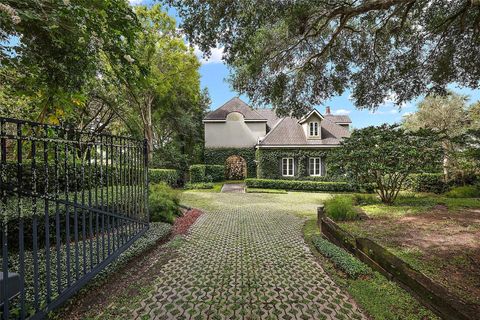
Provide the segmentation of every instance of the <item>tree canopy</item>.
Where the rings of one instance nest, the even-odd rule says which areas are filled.
[[[102,56],[114,63],[121,65],[129,60],[129,55],[138,26],[136,16],[125,0],[59,0],[51,1],[7,0],[0,3],[0,22],[2,26],[0,33],[0,50],[1,68],[0,79],[3,84],[9,84],[11,89],[19,95],[30,95],[35,97],[34,103],[43,105],[43,113],[55,112],[54,108],[64,109],[77,106],[81,103],[84,97],[79,93],[88,80],[99,72],[98,68],[99,60]]]
[[[429,95],[418,104],[418,110],[404,118],[403,127],[411,131],[416,131],[424,129],[428,129],[438,134],[441,141],[444,155],[443,167],[445,176],[447,180],[464,180],[466,176],[471,176],[477,172],[478,162],[473,155],[478,154],[478,132],[480,121],[480,105],[478,102],[470,106],[467,104],[468,98],[464,96],[450,92],[446,95]]]
[[[131,7],[126,0],[66,0],[38,1],[14,0],[0,3],[0,21],[3,25],[0,34],[0,115],[62,125],[95,132],[105,131],[115,134],[124,134],[147,139],[150,158],[154,158],[154,165],[184,169],[201,155],[203,140],[202,118],[210,103],[207,92],[200,89],[199,61],[177,28],[175,20],[167,15],[160,5]]]
[[[353,101],[357,107],[374,109],[388,97],[393,97],[398,104],[429,92],[445,92],[447,85],[452,82],[471,88],[479,88],[480,84],[480,3],[476,0],[396,0],[326,1],[310,0],[268,1],[164,0],[176,7],[183,21],[183,27],[190,41],[207,53],[211,47],[220,46],[224,48],[225,59],[233,69],[232,80],[235,89],[246,94],[257,104],[271,104],[284,114],[294,112],[298,115],[308,108],[351,89]]]

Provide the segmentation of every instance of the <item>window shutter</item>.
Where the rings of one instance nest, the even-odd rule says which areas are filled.
[[[326,165],[325,158],[320,158],[321,160],[321,175],[324,176],[326,175]]]

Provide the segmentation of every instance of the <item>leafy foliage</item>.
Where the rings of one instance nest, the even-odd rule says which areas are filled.
[[[445,181],[443,173],[421,173],[419,174],[412,174],[408,176],[404,183],[405,188],[412,191],[419,192],[428,192],[435,193],[439,194],[444,192],[448,189],[448,185]]]
[[[328,177],[310,177],[308,170],[308,162],[310,157],[319,157],[323,159],[325,169],[328,165],[325,160],[328,153],[328,151],[305,149],[286,150],[284,149],[258,149],[256,153],[257,163],[258,168],[257,177],[263,179],[289,179],[282,176],[281,171],[281,164],[282,158],[287,157],[294,158],[295,164],[295,169],[294,176],[290,179],[306,179],[320,181],[329,180],[329,181],[337,179],[333,171],[331,173],[328,167]]]
[[[316,249],[324,256],[332,261],[336,267],[337,267],[347,274],[350,278],[355,279],[363,275],[368,275],[372,273],[371,269],[353,256],[341,248],[336,246],[327,240],[319,236],[312,237],[312,241]]]
[[[122,67],[128,64],[128,58],[134,44],[135,34],[139,27],[135,13],[125,0],[59,1],[45,1],[11,0],[2,2],[0,9],[0,22],[2,26],[0,33],[0,59],[2,63],[0,74],[2,84],[8,84],[12,94],[34,97],[41,110],[37,115],[42,117],[60,111],[71,111],[79,105],[85,97],[81,93],[83,88],[90,79],[96,77],[101,58],[107,60],[128,76],[128,70]]]
[[[190,183],[205,182],[217,182],[225,180],[225,166],[221,165],[206,165],[199,164],[195,165],[190,165]]]
[[[445,193],[446,196],[452,198],[480,198],[480,187],[476,185],[472,185],[470,186],[464,186],[456,187]]]
[[[205,190],[212,189],[214,188],[214,184],[211,182],[205,182],[191,183],[189,182],[185,184],[184,189],[191,190],[199,189],[200,190]]]
[[[328,199],[324,202],[325,207],[325,211],[328,217],[329,217],[336,221],[342,221],[355,220],[358,216],[358,214],[354,207],[354,202],[351,196],[334,196],[334,198]]]
[[[245,159],[247,163],[247,177],[256,177],[255,148],[207,148],[204,152],[204,159],[206,164],[225,165],[227,158],[233,155],[237,155]]]
[[[171,187],[177,187],[181,178],[181,175],[179,171],[174,169],[149,169],[149,182],[153,184],[163,182],[170,186]]]
[[[443,170],[447,181],[454,180],[460,176],[475,174],[475,167],[471,166],[473,159],[465,159],[465,146],[468,139],[468,130],[475,128],[474,113],[476,108],[467,106],[467,97],[450,92],[447,96],[431,95],[427,97],[418,104],[418,111],[405,117],[403,125],[407,130],[416,131],[423,129],[429,129],[436,133],[441,141],[444,155],[443,160]]]
[[[170,188],[167,184],[163,183],[159,183],[150,185],[149,200],[149,205],[150,221],[155,222],[160,222],[173,223],[176,216],[180,215],[179,207],[180,203],[178,192]]]
[[[419,172],[435,163],[439,162],[440,157],[439,150],[435,143],[435,137],[425,132],[409,133],[395,125],[384,125],[377,127],[369,127],[354,131],[351,136],[342,142],[342,147],[337,149],[331,156],[329,162],[339,170],[343,170],[346,174],[359,183],[374,183],[378,194],[384,203],[391,204],[396,198],[404,182],[410,174]]]
[[[375,108],[393,96],[396,103],[400,104],[425,93],[444,91],[448,83],[455,82],[460,85],[478,89],[480,81],[480,65],[475,63],[480,55],[480,34],[478,30],[480,15],[477,1],[441,0],[433,2],[396,0],[380,1],[321,2],[312,0],[294,1],[267,1],[253,4],[250,0],[230,1],[163,0],[175,6],[183,22],[182,26],[192,43],[197,44],[204,53],[218,45],[224,48],[224,58],[233,69],[232,79],[235,89],[248,95],[255,104],[272,104],[285,116],[292,111],[299,116],[307,109],[343,92],[348,88],[352,88],[352,98],[358,107]]]
[[[355,191],[355,187],[345,182],[332,182],[312,181],[290,180],[264,179],[256,179],[250,178],[245,180],[247,187],[255,188],[272,189],[296,190],[311,191],[331,191],[344,192]]]

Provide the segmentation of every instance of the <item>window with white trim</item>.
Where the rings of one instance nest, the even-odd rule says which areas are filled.
[[[309,125],[309,135],[313,137],[315,137],[319,136],[319,123],[317,122],[310,122]]]
[[[282,158],[282,175],[285,176],[294,176],[294,159],[292,158]]]
[[[313,158],[309,158],[309,175],[312,176],[321,176],[322,174],[322,169],[321,158],[317,157]]]

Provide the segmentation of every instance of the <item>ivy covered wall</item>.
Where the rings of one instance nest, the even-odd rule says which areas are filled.
[[[246,160],[247,166],[247,176],[255,178],[256,176],[255,151],[253,147],[251,148],[206,148],[204,152],[205,164],[225,165],[226,160],[229,156],[236,155],[240,156]]]
[[[256,152],[256,157],[258,166],[257,169],[257,177],[263,179],[302,179],[323,180],[327,180],[327,177],[310,177],[308,171],[308,159],[311,157],[318,157],[322,158],[323,163],[327,170],[328,178],[333,178],[332,172],[328,172],[328,164],[326,158],[329,150],[297,149],[258,149]],[[281,159],[287,157],[294,158],[295,164],[294,169],[294,177],[284,177],[281,173]]]

